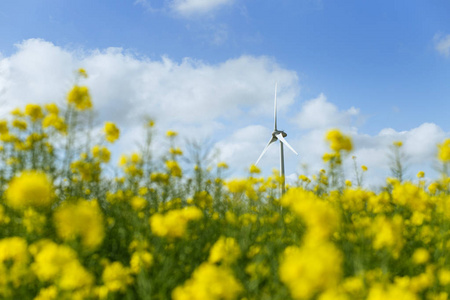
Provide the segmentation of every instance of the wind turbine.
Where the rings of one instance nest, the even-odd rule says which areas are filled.
[[[274,111],[274,131],[272,132],[272,136],[268,143],[262,152],[255,164],[256,166],[272,143],[276,142],[278,139],[280,142],[280,175],[282,179],[282,184],[281,188],[282,190],[282,194],[286,193],[285,192],[285,180],[284,157],[284,150],[283,145],[285,145],[292,151],[297,155],[299,154],[288,144],[285,138],[288,135],[283,131],[277,129],[277,82],[275,88]]]

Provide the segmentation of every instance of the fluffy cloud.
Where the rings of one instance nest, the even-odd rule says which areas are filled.
[[[204,15],[212,12],[224,6],[232,4],[235,0],[173,0],[170,5],[173,10],[177,13],[183,16],[189,17],[195,15]]]
[[[435,41],[435,49],[442,55],[446,57],[449,57],[450,55],[450,34],[444,36],[440,35],[435,35],[434,39]]]
[[[67,92],[75,82],[75,70],[83,66],[89,74],[89,78],[78,83],[90,86],[95,108],[98,115],[95,132],[98,132],[104,121],[109,120],[116,122],[122,130],[122,136],[115,148],[116,154],[135,150],[135,141],[142,141],[144,117],[148,116],[156,120],[155,151],[163,151],[164,136],[165,130],[172,129],[180,132],[180,136],[199,141],[209,138],[220,152],[220,159],[227,161],[231,168],[230,175],[243,175],[246,167],[255,162],[271,136],[273,123],[273,100],[274,84],[278,81],[278,105],[279,127],[286,129],[288,142],[298,151],[298,157],[285,148],[286,174],[292,178],[298,173],[314,174],[323,167],[322,156],[329,149],[324,139],[327,130],[335,126],[353,137],[355,147],[352,155],[357,156],[358,163],[367,165],[372,183],[381,183],[384,177],[389,174],[389,150],[393,141],[400,140],[404,143],[403,150],[407,158],[411,177],[420,169],[431,173],[437,144],[449,135],[436,124],[426,123],[407,131],[397,131],[393,129],[381,129],[378,134],[370,135],[358,132],[358,122],[362,117],[358,109],[353,107],[342,109],[331,102],[322,94],[299,105],[298,101],[300,88],[296,72],[280,67],[273,58],[265,57],[243,56],[215,64],[189,58],[179,62],[166,57],[156,60],[138,56],[118,48],[88,51],[65,49],[40,39],[30,39],[17,45],[17,50],[13,55],[0,58],[0,117],[6,117],[11,109],[30,103],[41,103],[56,102],[63,106]],[[274,143],[260,162],[260,166],[266,175],[279,166],[279,145]],[[346,163],[346,176],[352,180],[351,158]],[[303,170],[303,165],[308,165],[308,171]],[[295,116],[292,120],[287,116]]]
[[[167,57],[155,60],[137,56],[117,48],[88,51],[64,49],[39,39],[29,39],[17,45],[17,50],[12,56],[0,58],[0,104],[0,115],[6,116],[11,109],[31,102],[38,103],[56,102],[64,105],[66,93],[75,82],[75,70],[81,67],[85,68],[89,74],[89,78],[79,83],[90,87],[99,122],[113,120],[127,133],[132,136],[139,136],[138,128],[146,115],[157,120],[158,128],[179,130],[182,136],[200,139],[208,136],[227,135],[234,129],[246,126],[263,117],[272,115],[272,101],[274,84],[278,80],[280,89],[280,110],[284,110],[293,103],[299,92],[298,79],[295,72],[278,66],[274,59],[267,57],[243,56],[216,64],[209,64],[198,60],[187,58],[180,62],[174,61]]]
[[[320,129],[336,127],[349,127],[352,122],[352,117],[359,115],[359,110],[353,107],[341,113],[336,106],[328,101],[324,94],[320,94],[317,98],[308,101],[304,104],[302,109],[296,118],[296,123],[303,129]]]
[[[137,0],[133,3],[143,6],[146,10],[153,12],[162,11],[168,11],[182,17],[188,18],[196,16],[204,16],[212,13],[226,6],[229,6],[234,3],[235,0],[174,0],[166,1],[164,6],[160,8],[155,8],[149,0]]]

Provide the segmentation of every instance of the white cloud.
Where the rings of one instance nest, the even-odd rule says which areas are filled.
[[[118,152],[128,152],[133,150],[133,141],[142,141],[142,118],[147,115],[156,119],[157,137],[155,141],[155,151],[163,151],[161,145],[165,131],[169,129],[179,131],[182,138],[194,138],[200,141],[210,137],[221,151],[221,158],[227,161],[235,175],[243,174],[243,169],[255,162],[271,136],[273,112],[273,98],[274,84],[278,81],[278,118],[288,133],[287,140],[300,153],[297,157],[286,148],[286,174],[292,177],[295,172],[302,172],[300,165],[308,164],[310,175],[323,168],[322,155],[329,149],[324,139],[326,130],[332,127],[340,128],[353,137],[355,149],[352,154],[357,156],[358,163],[368,165],[367,177],[379,184],[389,173],[389,147],[393,141],[402,140],[412,176],[419,170],[431,170],[436,151],[436,144],[449,136],[437,124],[425,123],[415,128],[401,132],[387,128],[374,135],[361,134],[355,121],[362,117],[357,108],[340,108],[331,102],[322,94],[315,98],[304,102],[302,106],[295,105],[300,89],[296,72],[280,67],[273,58],[266,57],[243,56],[215,64],[187,58],[180,62],[174,61],[167,57],[155,60],[137,56],[118,48],[90,51],[68,50],[39,39],[30,39],[17,45],[17,50],[12,56],[0,57],[0,116],[4,117],[12,109],[30,103],[65,102],[66,93],[74,83],[76,70],[82,66],[89,74],[89,78],[79,83],[90,87],[94,105],[98,114],[98,126],[107,120],[115,121],[124,133],[114,149]],[[273,144],[260,164],[263,172],[268,175],[273,168],[279,168],[279,145]],[[346,176],[352,178],[351,159],[346,162]],[[290,125],[286,115],[295,115]]]
[[[450,34],[443,36],[438,34],[434,36],[435,45],[435,49],[442,55],[446,57],[449,57],[450,55]]]
[[[170,6],[173,11],[182,16],[187,17],[198,15],[205,15],[215,11],[218,9],[231,4],[235,1],[233,0],[172,0]]]
[[[324,94],[320,94],[317,98],[307,101],[303,106],[302,110],[298,114],[296,118],[296,123],[303,129],[320,129],[336,127],[347,127],[351,125],[352,117],[359,115],[359,110],[353,107],[352,107],[346,111],[340,112],[336,106],[330,102],[328,102],[326,97]]]
[[[138,135],[135,127],[140,126],[142,118],[147,115],[156,119],[158,128],[164,130],[173,129],[179,131],[182,136],[200,139],[209,136],[218,139],[217,134],[226,136],[236,128],[245,126],[264,116],[270,117],[272,113],[273,84],[278,80],[280,87],[280,111],[292,104],[299,91],[298,80],[296,73],[278,66],[274,59],[267,57],[243,56],[216,64],[209,64],[196,59],[187,58],[180,62],[174,61],[167,57],[163,57],[159,60],[138,57],[119,48],[110,48],[103,50],[85,51],[77,50],[71,51],[38,39],[30,39],[17,45],[17,50],[13,55],[0,59],[0,104],[0,115],[5,117],[11,109],[31,102],[38,103],[56,102],[64,104],[66,93],[74,82],[74,71],[81,67],[85,68],[90,77],[82,82],[90,87],[94,105],[99,115],[99,123],[109,120],[115,121],[123,130],[133,136]],[[122,148],[129,148],[128,141]]]
[[[168,12],[182,17],[187,18],[202,16],[209,16],[220,9],[233,4],[236,0],[170,0],[164,1],[164,4],[159,8],[154,6],[150,0],[136,0],[133,4],[142,6],[146,11],[153,12]]]

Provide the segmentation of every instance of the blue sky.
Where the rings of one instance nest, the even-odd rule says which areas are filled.
[[[0,2],[0,52],[3,59],[3,74],[0,68],[0,82],[20,82],[33,79],[33,73],[12,78],[14,63],[38,53],[55,51],[70,57],[68,66],[75,68],[92,64],[92,71],[112,79],[113,65],[107,68],[95,60],[120,56],[129,58],[136,66],[130,74],[140,80],[154,67],[159,63],[174,71],[164,81],[173,92],[179,79],[186,83],[177,96],[184,93],[186,102],[192,103],[192,110],[198,104],[207,102],[202,96],[222,92],[243,100],[234,102],[203,122],[178,119],[157,109],[161,104],[151,107],[163,126],[202,128],[220,146],[230,153],[226,158],[239,155],[236,149],[246,149],[234,140],[242,131],[254,136],[270,135],[271,113],[252,108],[255,104],[270,110],[275,80],[279,82],[281,124],[291,136],[293,146],[307,152],[325,151],[324,146],[304,147],[305,143],[324,139],[315,136],[323,133],[326,126],[339,127],[352,134],[363,150],[380,151],[367,145],[378,144],[387,145],[393,139],[401,138],[421,140],[416,131],[428,137],[430,133],[421,125],[433,123],[434,128],[426,127],[436,134],[429,142],[430,147],[449,133],[448,112],[450,108],[450,2],[442,0],[430,1],[397,1],[261,0],[139,0],[119,1],[8,0]],[[297,119],[315,104],[319,110],[328,111],[332,116],[324,114],[321,118],[337,120],[331,122],[311,120],[322,126],[307,126]],[[114,119],[114,110],[101,97],[108,95],[96,80],[87,81],[104,106],[100,105]],[[287,157],[296,160],[290,172],[297,170],[300,163],[318,165],[317,158],[300,153],[301,158]],[[215,83],[201,81],[204,72],[224,83],[208,92]],[[14,104],[18,100],[13,91],[7,91],[1,100]],[[264,148],[266,138],[260,137],[247,147]],[[431,162],[432,149],[428,149],[419,155],[423,162]],[[263,167],[268,170],[276,159],[276,151],[272,151],[272,157]],[[57,63],[45,65],[43,72],[51,72]],[[381,141],[380,132],[389,132],[390,139]],[[189,74],[197,74],[200,81],[191,83]],[[256,98],[267,94],[266,98],[246,102],[245,97]],[[59,55],[43,55],[40,59],[51,60]],[[155,100],[142,98],[139,104],[144,105]],[[234,162],[238,164],[252,163],[248,159]],[[370,160],[372,155],[361,153],[361,157]],[[237,88],[236,95],[226,89]],[[131,127],[130,123],[123,121],[123,126]],[[238,74],[248,74],[240,80]],[[262,89],[265,93],[251,93]],[[39,91],[42,98],[47,92]],[[262,72],[268,76],[257,77]],[[239,67],[250,73],[240,72]],[[211,86],[194,88],[206,84]]]

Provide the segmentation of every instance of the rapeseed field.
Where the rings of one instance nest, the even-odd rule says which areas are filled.
[[[110,162],[111,154],[108,147],[120,137],[120,130],[113,122],[106,122],[101,136],[91,135],[93,103],[87,87],[75,85],[68,93],[66,106],[29,104],[11,112],[11,119],[0,121],[0,299],[55,299],[228,299],[368,299],[372,300],[447,299],[450,292],[450,198],[449,189],[450,139],[437,146],[442,176],[431,183],[424,183],[424,172],[419,172],[415,181],[403,181],[400,158],[397,154],[393,167],[394,174],[380,190],[372,191],[361,187],[368,167],[355,165],[356,182],[345,181],[341,173],[343,160],[351,158],[352,139],[333,128],[326,135],[331,150],[322,157],[327,167],[312,177],[299,176],[297,183],[288,187],[285,195],[280,194],[281,179],[276,172],[270,177],[261,177],[257,166],[250,166],[245,179],[225,179],[227,164],[222,161],[212,168],[196,164],[189,171],[182,168],[183,151],[177,146],[177,132],[167,131],[168,148],[164,157],[155,157],[151,151],[154,121],[147,122],[142,151],[120,157],[120,163]],[[403,144],[397,141],[392,148],[398,154]],[[80,76],[88,76],[84,70],[79,70]]]

